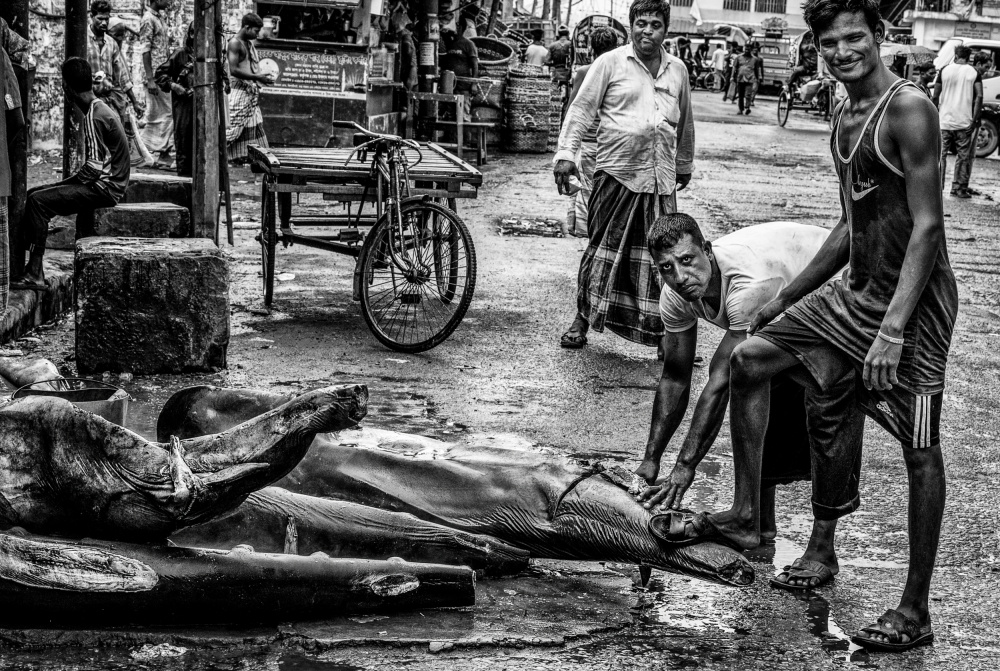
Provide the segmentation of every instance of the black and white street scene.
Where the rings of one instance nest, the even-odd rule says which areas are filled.
[[[1000,0],[0,0],[0,601],[0,668],[22,671],[655,671],[673,669],[979,671],[1000,666],[1000,205]]]

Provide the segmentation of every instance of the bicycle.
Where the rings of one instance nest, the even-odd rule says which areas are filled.
[[[425,158],[420,143],[393,135],[374,133],[352,122],[333,122],[332,126],[355,130],[353,149],[344,160],[343,149],[290,150],[253,148],[263,171],[268,172],[263,186],[262,261],[266,304],[270,304],[273,284],[276,242],[295,243],[357,256],[352,297],[361,303],[362,314],[373,335],[386,346],[399,352],[416,353],[432,349],[450,336],[463,319],[474,295],[477,263],[474,246],[467,226],[452,209],[432,200],[430,196],[411,196],[411,173]],[[345,220],[315,222],[304,216],[293,223],[309,226],[324,225],[348,226],[333,237],[304,236],[291,229],[291,197],[279,202],[282,222],[280,232],[274,230],[274,194],[283,195],[284,183],[274,183],[275,165],[294,158],[317,174],[320,191],[342,192],[335,179],[361,186],[360,205],[353,217],[349,206]],[[367,201],[376,203],[376,216],[362,214]],[[335,156],[344,166],[326,166]],[[304,187],[290,184],[286,191],[296,192]],[[359,228],[372,225],[365,235]]]

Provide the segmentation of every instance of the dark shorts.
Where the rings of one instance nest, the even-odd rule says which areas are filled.
[[[812,480],[812,505],[814,517],[821,520],[833,520],[853,512],[860,506],[859,488],[863,438],[864,416],[855,399],[853,371],[849,371],[823,391],[813,384],[803,385],[791,372],[778,375],[772,380],[768,428],[765,435],[760,486],[766,487],[802,480]]]
[[[863,385],[861,372],[864,364],[838,348],[803,321],[787,314],[783,318],[768,325],[756,334],[796,357],[810,374],[822,391],[828,390],[848,373],[855,373],[854,391],[858,407],[901,442],[905,447],[920,448],[937,447],[940,443],[939,429],[943,392],[929,395],[916,394],[897,385],[887,391],[868,390]]]

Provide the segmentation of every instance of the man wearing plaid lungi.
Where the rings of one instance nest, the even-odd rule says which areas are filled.
[[[588,215],[589,244],[581,262],[578,281],[578,312],[569,330],[560,338],[563,348],[582,348],[586,343],[589,328],[601,332],[605,328],[633,342],[651,346],[660,345],[664,331],[658,308],[660,283],[646,244],[646,230],[660,214],[676,212],[675,192],[688,184],[693,170],[694,132],[687,67],[680,60],[668,54],[663,44],[671,10],[664,0],[634,0],[630,8],[631,42],[596,58],[570,107],[559,140],[553,172],[561,193],[568,193],[570,177],[579,175],[574,161],[583,137],[596,118],[600,118],[597,161]]]
[[[0,19],[0,314],[7,309],[9,290],[9,271],[8,200],[12,194],[12,177],[8,149],[15,137],[22,131],[24,124],[17,81],[8,50],[21,60],[27,54],[19,49],[27,44]]]

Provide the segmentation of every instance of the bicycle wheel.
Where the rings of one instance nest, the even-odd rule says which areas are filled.
[[[787,121],[791,107],[791,101],[787,92],[783,90],[780,92],[778,100],[777,109],[778,122],[780,126],[784,127]]]
[[[440,344],[455,330],[465,315],[474,293],[476,274],[476,255],[468,228],[452,210],[436,203],[424,201],[404,204],[400,213],[403,224],[403,239],[399,241],[388,216],[382,218],[367,235],[358,260],[361,279],[361,305],[364,318],[375,337],[390,349],[410,353],[426,351]],[[399,255],[413,266],[405,271],[390,256],[391,245]]]

